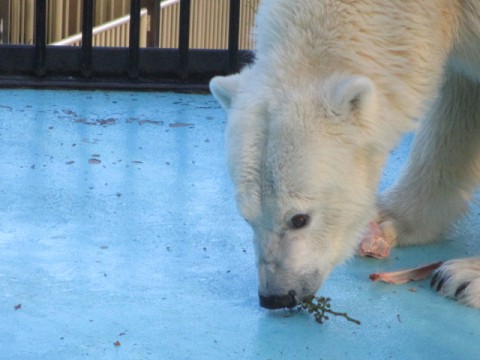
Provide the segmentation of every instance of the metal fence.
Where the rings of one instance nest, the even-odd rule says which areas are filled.
[[[92,31],[92,42],[93,46],[122,47],[129,47],[130,19],[130,15],[125,16],[121,17],[94,27]],[[139,33],[140,43],[140,47],[146,47],[147,30],[148,26],[148,13],[147,9],[143,8],[140,14],[140,29]],[[72,46],[81,46],[83,36],[81,32],[68,37],[67,37],[59,41],[53,42],[52,45],[61,46],[69,45]]]
[[[0,30],[0,43],[7,44],[33,44],[35,35],[34,31],[35,21],[35,0],[0,0],[0,22],[2,22]],[[83,0],[46,0],[47,44],[56,42],[81,32],[82,23],[81,18]],[[94,0],[94,25],[97,26],[129,14],[130,4],[130,0]]]
[[[83,0],[81,8],[82,15],[81,28],[81,46],[57,46],[47,45],[47,4],[47,0],[35,0],[35,10],[34,45],[16,45],[6,44],[0,45],[0,86],[61,86],[81,88],[85,87],[106,88],[104,87],[128,88],[204,89],[207,82],[213,75],[237,72],[242,65],[251,61],[252,55],[251,51],[240,50],[240,29],[241,3],[250,3],[250,0],[215,0],[228,4],[227,23],[228,27],[221,31],[227,32],[227,49],[194,49],[189,46],[192,32],[191,13],[197,0],[181,0],[179,4],[177,47],[168,49],[151,47],[141,48],[141,8],[147,3],[151,15],[149,26],[160,29],[160,2],[152,0],[131,0],[128,35],[128,48],[112,47],[94,47],[94,0]],[[161,32],[155,36],[161,38]]]
[[[192,0],[190,35],[189,33],[190,43],[189,44],[190,48],[219,49],[228,48],[228,33],[230,2],[223,0]],[[165,48],[177,48],[178,44],[180,0],[167,0],[162,3],[159,34],[158,47]],[[245,0],[241,2],[239,14],[239,49],[246,50],[250,50],[255,46],[251,35],[251,31],[253,27],[254,15],[260,0]]]
[[[191,2],[190,48],[217,49],[225,49],[228,45],[228,18],[230,2],[223,0],[195,0]],[[140,40],[140,47],[178,48],[178,32],[180,0],[144,0],[140,2],[142,6]],[[128,46],[128,29],[130,18],[130,0],[94,0],[94,17],[93,42],[94,46]],[[47,0],[46,4],[47,8],[47,44],[80,46],[81,42],[81,17],[83,0]],[[0,44],[34,44],[35,0],[1,0],[0,5]],[[243,0],[240,7],[239,36],[239,48],[244,50],[254,48],[251,33],[255,13],[260,0]],[[149,25],[155,6],[155,1],[160,3],[160,10],[159,28]],[[153,35],[147,38],[149,32]]]

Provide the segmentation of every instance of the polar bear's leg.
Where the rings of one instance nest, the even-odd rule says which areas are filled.
[[[431,287],[443,295],[456,299],[465,304],[476,308],[480,308],[480,258],[469,258],[467,259],[459,259],[446,262],[435,272],[431,282]]]
[[[427,117],[423,122],[415,139],[406,169],[398,182],[379,199],[379,222],[390,244],[405,245],[428,243],[433,241],[461,215],[466,211],[473,192],[480,178],[480,85],[475,81],[449,68],[443,86]]]

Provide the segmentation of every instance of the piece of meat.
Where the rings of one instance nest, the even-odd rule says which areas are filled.
[[[433,263],[419,267],[397,271],[394,272],[376,273],[369,275],[369,278],[373,281],[382,281],[387,283],[396,284],[402,284],[411,281],[416,281],[421,280],[429,276],[435,270],[443,264],[443,260],[439,262]]]
[[[378,223],[372,220],[369,224],[367,233],[361,241],[357,250],[358,255],[363,256],[371,257],[379,259],[385,258],[389,256],[390,249],[390,245],[387,240],[385,236],[383,231]]]

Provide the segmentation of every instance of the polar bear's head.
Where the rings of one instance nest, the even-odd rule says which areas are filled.
[[[293,307],[307,296],[315,294],[333,267],[351,256],[368,221],[373,215],[374,195],[385,153],[384,146],[378,139],[383,138],[377,125],[378,105],[374,83],[365,77],[341,74],[332,74],[322,80],[273,85],[256,75],[251,68],[237,75],[214,78],[210,84],[211,91],[228,113],[226,140],[229,171],[235,185],[238,209],[253,229],[259,281],[260,304],[267,308]]]

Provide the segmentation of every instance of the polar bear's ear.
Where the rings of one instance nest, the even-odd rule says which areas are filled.
[[[209,84],[210,90],[215,98],[219,101],[223,108],[228,109],[230,108],[233,98],[236,94],[238,90],[239,81],[238,74],[227,76],[217,76],[212,79]]]
[[[353,76],[339,80],[335,85],[333,90],[334,110],[338,115],[345,115],[354,111],[363,109],[369,102],[374,91],[374,85],[372,81],[366,77],[362,76]]]

